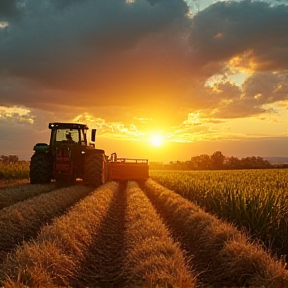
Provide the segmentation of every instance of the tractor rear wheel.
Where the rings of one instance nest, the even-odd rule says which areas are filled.
[[[37,152],[31,157],[30,168],[30,183],[33,184],[42,184],[49,183],[51,182],[52,172],[52,163],[49,158],[49,156],[45,153],[37,153]]]
[[[83,180],[86,185],[96,187],[96,188],[100,186],[106,182],[105,163],[105,155],[103,154],[89,154],[91,155],[86,155],[84,167],[84,173]]]

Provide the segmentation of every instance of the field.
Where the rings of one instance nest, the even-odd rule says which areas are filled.
[[[268,226],[271,232],[273,223],[279,223],[273,229],[281,227],[282,213],[286,213],[285,207],[287,195],[287,171],[283,170],[258,171],[208,172],[171,172],[150,171],[151,177],[144,183],[128,182],[127,187],[114,182],[109,182],[96,189],[88,188],[79,183],[75,186],[58,188],[54,183],[42,185],[19,184],[0,188],[0,280],[3,287],[106,287],[166,287],[208,287],[260,287],[283,288],[288,287],[288,273],[285,266],[284,257],[270,249],[257,239],[261,234],[253,232],[248,221],[257,219],[260,231]],[[284,230],[277,239],[284,245],[287,241]],[[241,224],[237,223],[242,218],[247,219]],[[276,242],[275,236],[268,239]],[[251,218],[253,213],[257,213],[255,218]]]
[[[4,164],[0,162],[0,187],[9,185],[13,185],[16,183],[14,182],[23,183],[28,183],[29,175],[29,167],[30,163],[29,162],[25,162],[11,163]]]
[[[280,256],[283,255],[288,255],[288,246],[282,244],[287,242],[288,238],[287,220],[288,218],[288,169],[275,169],[273,170],[253,170],[188,172],[170,171],[151,171],[150,175],[154,180],[179,194],[190,201],[198,205],[204,210],[230,222],[232,222],[240,228],[245,228],[254,239],[259,239],[268,247]]]

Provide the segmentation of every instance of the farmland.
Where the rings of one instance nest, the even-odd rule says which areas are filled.
[[[162,171],[151,171],[150,176],[156,181],[179,194],[190,201],[197,204],[204,210],[230,222],[232,222],[239,227],[247,229],[252,236],[263,241],[266,246],[272,249],[279,256],[284,255],[288,255],[288,246],[282,244],[287,242],[288,238],[287,220],[288,218],[288,169],[275,169],[273,170],[248,170],[226,171],[200,171],[196,172]]]
[[[284,200],[279,195],[287,191],[287,172],[283,170],[268,171],[253,171],[248,175],[245,171],[223,172],[195,172],[191,173],[150,171],[151,178],[144,183],[129,181],[126,188],[115,182],[109,182],[96,189],[86,187],[79,183],[75,186],[58,188],[53,183],[42,185],[22,184],[0,188],[0,256],[0,280],[3,287],[160,287],[262,287],[281,288],[287,287],[288,276],[283,257],[274,256],[261,244],[235,225],[237,219],[245,216],[246,222],[252,220],[240,209],[253,209],[258,218],[271,208],[275,208],[269,217],[285,213]],[[280,226],[282,219],[269,218],[269,223],[277,220]],[[246,203],[254,208],[248,208],[242,203],[244,195]],[[253,206],[252,199],[259,201],[258,205]],[[264,198],[265,192],[274,196]],[[221,219],[216,209],[222,212]]]
[[[26,162],[25,161],[21,162],[11,163],[6,163],[4,164],[0,162],[0,180],[13,180],[28,179],[29,177],[29,168],[30,162]]]
[[[0,162],[0,187],[4,186],[13,185],[16,183],[28,183],[29,175],[29,168],[30,162],[5,163],[5,164]]]

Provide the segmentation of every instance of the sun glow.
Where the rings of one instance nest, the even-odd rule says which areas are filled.
[[[163,144],[163,137],[160,135],[155,135],[151,137],[150,138],[150,142],[152,146],[157,147],[161,147]]]

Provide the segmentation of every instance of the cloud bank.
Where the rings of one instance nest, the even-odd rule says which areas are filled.
[[[112,119],[118,114],[122,117],[133,110],[138,117],[151,117],[160,121],[165,118],[169,124],[178,124],[187,118],[187,114],[200,112],[207,117],[221,119],[247,117],[267,112],[266,104],[288,101],[288,7],[279,1],[279,5],[272,5],[264,2],[250,1],[240,1],[218,2],[190,17],[188,4],[182,0],[137,0],[133,1],[115,0],[104,1],[100,0],[44,0],[1,0],[0,5],[0,84],[0,105],[5,107],[18,106],[45,111],[63,111],[67,113],[73,109],[75,113],[86,112],[103,115]],[[240,72],[247,73],[247,78],[241,85],[231,82],[229,77]],[[215,76],[218,80],[209,85],[206,82]],[[113,108],[113,114],[106,113]]]

